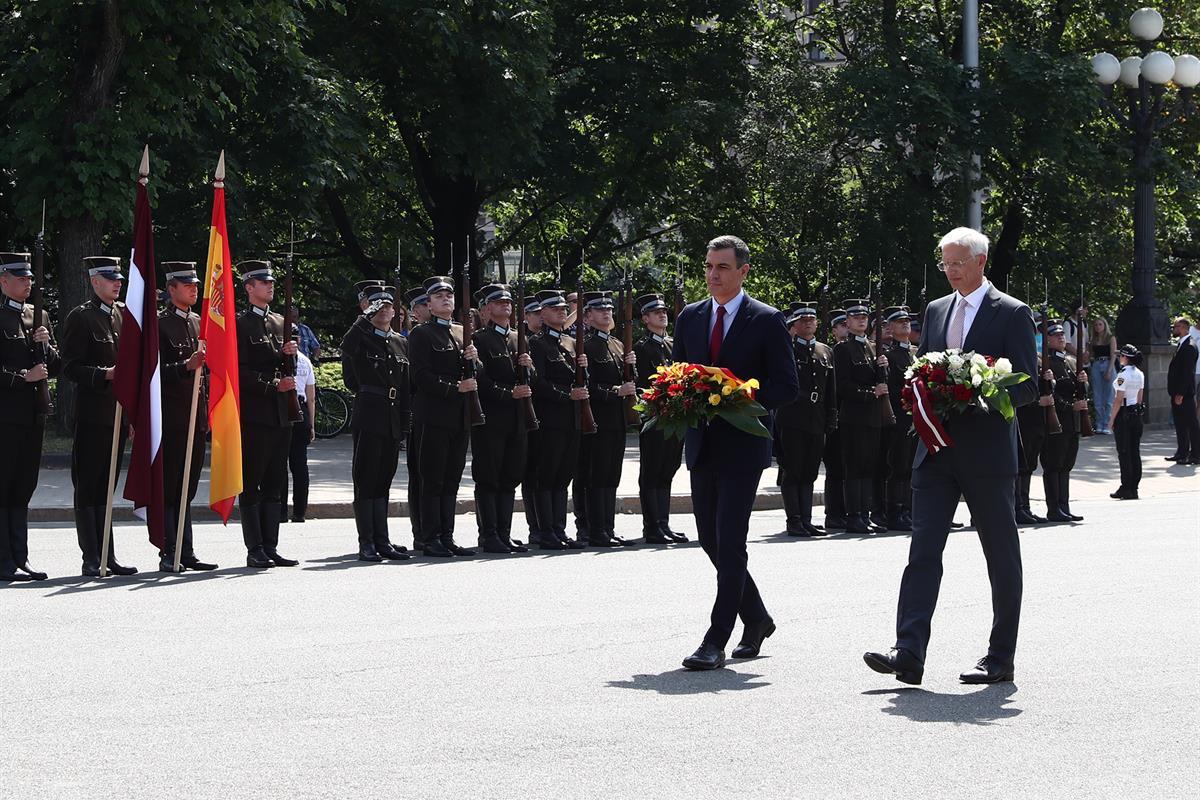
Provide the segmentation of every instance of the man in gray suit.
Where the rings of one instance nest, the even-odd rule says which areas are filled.
[[[991,582],[993,621],[988,652],[974,668],[959,675],[963,683],[994,683],[1012,680],[1022,592],[1022,569],[1014,506],[1014,482],[1017,472],[1017,426],[997,413],[980,411],[951,417],[944,423],[954,445],[933,455],[919,442],[912,477],[913,501],[913,529],[908,564],[902,576],[897,615],[897,645],[888,654],[869,652],[863,656],[869,668],[911,684],[921,684],[928,640],[942,574],[942,555],[959,498],[966,499],[982,545]],[[1036,375],[1035,327],[1029,307],[995,288],[984,276],[989,241],[985,235],[968,228],[957,228],[941,239],[941,267],[955,292],[930,303],[924,315],[924,333],[918,355],[955,348],[1011,360],[1014,372]],[[1015,407],[1037,400],[1037,380],[1027,380],[1008,389]]]

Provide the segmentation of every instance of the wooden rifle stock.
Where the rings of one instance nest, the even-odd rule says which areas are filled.
[[[1050,382],[1043,377],[1042,373],[1049,368],[1048,333],[1049,324],[1048,305],[1044,304],[1042,308],[1042,343],[1039,372],[1039,396],[1050,395],[1053,399],[1053,388]],[[1045,408],[1045,425],[1047,435],[1058,434],[1062,433],[1062,427],[1053,402]]]
[[[460,320],[463,331],[463,349],[472,344],[474,329],[471,314],[470,251],[469,246],[464,264],[462,281],[464,302],[460,310]],[[467,429],[485,424],[486,420],[477,391],[468,392],[464,400],[464,422]],[[476,363],[463,356],[463,378],[473,380],[476,376]]]
[[[1079,318],[1076,325],[1076,371],[1085,371],[1084,354],[1084,321],[1083,308],[1085,299],[1081,288]],[[1090,408],[1085,408],[1077,412],[1079,417],[1079,429],[1081,437],[1089,437],[1095,435],[1090,415]],[[1076,399],[1087,401],[1088,397],[1088,386],[1077,380]]]
[[[33,365],[43,365],[47,363],[48,352],[46,344],[32,342],[32,332],[41,326],[44,307],[44,294],[42,286],[44,279],[44,231],[39,233],[35,241],[34,258],[33,317],[30,341]],[[55,411],[48,385],[48,380],[44,379],[37,382],[35,388],[38,413],[49,416]]]
[[[633,335],[633,325],[632,312],[633,306],[632,287],[627,279],[622,288],[622,312],[624,317],[623,340],[623,349],[624,359],[628,358],[633,349],[632,339]],[[642,422],[639,412],[634,408],[637,402],[636,394],[624,398],[624,406],[625,420],[627,427],[637,426]],[[623,359],[623,381],[627,383],[635,380],[633,366]]]
[[[581,260],[579,281],[577,285],[577,310],[575,325],[576,387],[586,388],[588,383],[588,376],[586,367],[582,366],[579,361],[580,356],[584,355],[584,347],[585,329],[583,320],[582,307],[584,291],[582,273],[583,265]],[[593,434],[597,432],[597,427],[590,404],[590,399],[577,400],[580,417],[580,429],[582,434]]]
[[[293,257],[289,255],[287,270],[284,282],[285,302],[283,336],[283,344],[292,341],[292,325],[290,319],[293,300]],[[286,393],[289,421],[294,424],[302,419],[297,390],[293,389]],[[285,377],[295,378],[297,360],[295,356],[284,355],[282,372]]]
[[[517,351],[518,359],[528,353],[524,315],[524,251],[522,247],[521,260],[518,270],[518,279],[516,296],[514,300],[517,335]],[[529,432],[537,431],[540,425],[531,396],[519,400],[525,431]],[[517,363],[516,369],[519,385],[529,386],[530,381],[529,369]]]

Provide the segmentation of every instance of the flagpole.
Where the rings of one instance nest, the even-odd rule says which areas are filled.
[[[115,407],[109,469],[109,477],[104,525],[100,561],[100,577],[106,577],[108,573],[108,554],[112,533],[111,528],[116,480],[120,428],[122,421],[122,407],[118,401]]]
[[[195,423],[198,407],[201,374],[203,367],[201,363],[194,371],[186,450],[182,475],[178,520],[174,556],[173,573],[181,572],[181,553],[183,542],[186,513],[190,504],[188,492],[195,433]],[[199,349],[203,350],[203,343],[198,340],[197,345]]]

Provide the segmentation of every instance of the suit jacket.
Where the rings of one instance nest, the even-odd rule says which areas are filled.
[[[799,394],[799,381],[790,338],[781,312],[746,295],[725,336],[716,364],[709,364],[710,321],[712,313],[711,298],[686,306],[677,319],[672,355],[673,360],[727,368],[741,380],[756,379],[761,383],[755,397],[769,412],[793,401]],[[759,437],[739,431],[718,418],[710,424],[688,430],[685,436],[685,452],[688,469],[695,469],[701,462],[727,472],[761,471],[771,464],[771,439]],[[769,432],[772,427],[771,415],[761,418]]]
[[[1182,344],[1178,345],[1168,367],[1167,388],[1168,394],[1189,397],[1193,396],[1195,391],[1194,378],[1198,354],[1197,348],[1188,336]]]
[[[1025,304],[991,286],[984,298],[964,342],[964,349],[986,355],[1009,358],[1014,372],[1027,373],[1032,378],[1009,388],[1009,393],[1016,408],[1036,401],[1038,392],[1035,328],[1031,311]],[[978,412],[951,416],[945,427],[955,445],[939,454],[954,458],[957,473],[972,476],[1014,476],[1017,471],[1017,445],[1018,435],[1016,422],[1007,422],[997,413]],[[918,356],[928,352],[945,350],[950,313],[956,292],[931,302],[925,311],[923,334]],[[919,438],[913,468],[920,468],[929,453]]]

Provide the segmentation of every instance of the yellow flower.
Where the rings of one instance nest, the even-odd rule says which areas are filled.
[[[722,387],[721,392],[722,396],[728,396],[735,390],[732,384],[727,384]]]
[[[712,406],[716,406],[720,404],[722,400],[722,396],[719,394],[711,394],[708,399],[708,401]]]

